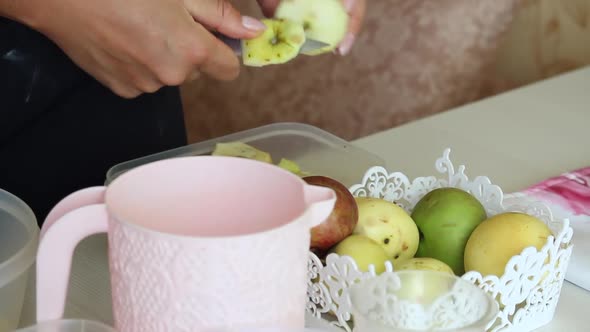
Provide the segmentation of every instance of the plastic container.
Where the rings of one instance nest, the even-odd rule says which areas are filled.
[[[117,332],[113,328],[98,322],[86,320],[64,319],[61,320],[42,322],[38,324],[17,330],[14,332]]]
[[[270,153],[275,164],[279,162],[282,157],[298,162],[303,171],[318,175],[324,175],[332,177],[348,186],[358,181],[358,176],[371,166],[377,165],[386,167],[385,161],[375,155],[354,146],[339,137],[313,126],[299,123],[277,123],[244,131],[166,151],[129,161],[113,166],[107,173],[106,181],[107,185],[118,176],[131,169],[147,163],[168,158],[211,154],[217,142],[223,142],[240,141],[251,145],[259,149]]]
[[[15,332],[117,332],[114,328],[95,321],[68,319],[61,320],[48,321],[14,331]],[[206,331],[211,332],[340,332],[338,328],[330,326],[325,326],[321,327],[307,327],[303,329],[266,328],[246,328],[242,329],[238,328],[226,329],[211,329]]]
[[[354,332],[406,332],[429,331],[479,332],[484,332],[487,326],[496,316],[498,312],[498,307],[493,297],[475,285],[457,276],[445,272],[421,270],[408,270],[395,272],[386,272],[372,279],[366,279],[351,286],[350,291],[351,306],[354,317]]]
[[[29,274],[35,259],[37,250],[39,230],[36,218],[32,210],[20,199],[8,192],[0,189],[0,332],[13,331],[18,325],[23,305]]]

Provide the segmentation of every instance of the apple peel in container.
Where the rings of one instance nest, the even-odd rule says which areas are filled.
[[[490,332],[532,331],[547,324],[553,319],[573,248],[572,239],[573,231],[568,218],[554,216],[550,207],[539,200],[521,200],[505,197],[501,188],[484,175],[470,179],[465,173],[465,166],[455,167],[449,158],[451,149],[447,148],[435,162],[436,175],[424,176],[411,179],[401,172],[388,170],[381,166],[371,167],[359,176],[360,182],[349,186],[349,191],[360,203],[361,199],[372,199],[398,206],[399,210],[391,209],[388,217],[380,216],[374,209],[375,216],[366,220],[369,215],[360,204],[358,222],[352,233],[324,255],[311,251],[308,264],[308,292],[307,313],[349,332],[353,331],[362,315],[353,306],[351,296],[352,288],[362,282],[378,282],[380,276],[419,270],[436,270],[458,278],[479,288],[497,302],[498,311],[483,329]],[[344,250],[338,247],[354,238],[364,237],[374,241],[354,241],[355,249]],[[403,260],[390,256],[404,250],[413,251],[416,240],[418,244],[414,256],[408,254]],[[418,229],[418,236],[409,224],[401,228],[398,220],[408,220],[409,215]],[[439,210],[435,213],[412,213],[419,203],[422,209]],[[467,204],[471,204],[473,211],[468,217],[460,213]],[[369,252],[379,252],[378,246],[389,258],[384,260],[381,253],[370,256]],[[401,243],[395,250],[386,250],[390,243]],[[450,193],[458,194],[455,199],[448,200]],[[506,229],[512,231],[507,237]]]
[[[257,150],[246,149],[247,153],[240,155],[234,151],[221,151],[226,155],[231,154],[242,157],[280,165],[281,161],[289,160],[298,165],[305,175],[321,175],[330,177],[347,186],[357,183],[358,175],[375,165],[387,166],[383,159],[340,138],[326,131],[314,126],[302,123],[282,122],[262,126],[238,132],[146,156],[124,162],[113,166],[107,171],[105,185],[109,184],[122,174],[134,168],[153,162],[165,159],[201,155],[210,155],[219,147],[239,146],[245,144]],[[293,168],[286,165],[287,169]]]

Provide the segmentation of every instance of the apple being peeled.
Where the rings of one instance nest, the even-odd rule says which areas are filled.
[[[312,56],[330,52],[344,39],[348,30],[349,17],[345,7],[341,0],[281,0],[275,12],[275,17],[292,21],[301,24],[305,32],[306,38],[312,39],[326,43],[328,46],[312,51],[302,51],[301,53]]]
[[[358,207],[353,195],[350,192],[347,187],[338,181],[329,177],[316,175],[303,177],[304,181],[309,184],[331,188],[336,194],[336,202],[331,214],[325,221],[311,229],[311,249],[319,252],[326,251],[350,235],[351,235],[358,221]]]

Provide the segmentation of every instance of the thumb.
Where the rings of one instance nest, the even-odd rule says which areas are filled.
[[[226,0],[190,0],[185,2],[186,8],[196,21],[209,28],[216,30],[222,34],[230,37],[243,39],[257,37],[266,27],[263,23],[256,19],[248,16],[244,16]]]

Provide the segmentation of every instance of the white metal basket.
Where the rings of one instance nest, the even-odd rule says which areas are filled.
[[[535,216],[547,223],[553,233],[540,252],[533,247],[524,249],[520,255],[514,256],[508,263],[504,273],[501,277],[491,276],[483,277],[478,272],[470,271],[461,277],[479,286],[497,300],[500,308],[497,318],[488,325],[487,332],[528,332],[547,324],[553,319],[573,247],[571,240],[573,232],[568,219],[554,220],[550,208],[540,202],[520,201],[513,197],[508,201],[499,186],[492,184],[487,176],[479,176],[471,180],[464,174],[465,166],[461,165],[456,171],[449,157],[450,149],[446,149],[442,157],[436,160],[435,167],[440,176],[419,177],[411,180],[401,172],[389,172],[383,167],[375,166],[366,171],[360,184],[353,185],[349,189],[354,196],[377,197],[396,203],[409,212],[424,195],[435,188],[444,187],[456,187],[471,192],[484,206],[489,216],[508,211],[521,211]],[[308,293],[307,310],[310,315],[330,321],[334,325],[348,332],[352,331],[352,318],[349,290],[350,285],[367,278],[375,278],[374,267],[370,267],[368,272],[359,271],[353,259],[347,256],[340,256],[333,253],[327,256],[324,263],[311,251],[308,266]],[[393,267],[388,261],[385,267],[387,271],[392,271]]]

